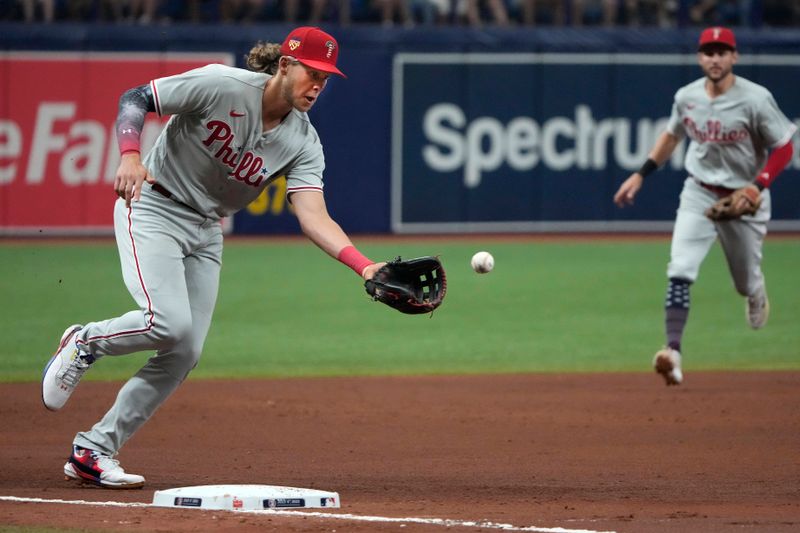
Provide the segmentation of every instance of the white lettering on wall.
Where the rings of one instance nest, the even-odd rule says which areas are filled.
[[[41,184],[47,179],[58,179],[66,185],[75,186],[82,184],[113,183],[120,158],[113,121],[114,117],[109,118],[110,125],[96,120],[76,120],[77,103],[73,102],[42,102],[37,109],[32,132],[24,132],[20,125],[9,119],[0,119],[0,185],[12,183],[24,174],[26,183],[34,185]],[[155,118],[145,122],[141,137],[141,146],[143,155],[152,147],[163,128],[163,123]],[[27,166],[21,163],[27,153]],[[26,143],[30,146],[30,151],[25,150]]]
[[[35,123],[32,147],[30,153],[27,174],[27,183],[36,184],[43,182],[47,159],[50,153],[64,150],[67,143],[66,135],[54,133],[55,124],[59,121],[68,120],[74,116],[76,105],[73,101],[62,103],[42,103],[39,107]]]
[[[423,120],[423,130],[426,138],[445,149],[443,153],[437,146],[424,146],[422,154],[425,161],[432,168],[445,172],[453,171],[463,166],[465,157],[465,147],[459,130],[465,126],[466,118],[462,110],[454,104],[439,104],[429,109]]]
[[[11,182],[16,174],[17,168],[16,159],[21,155],[22,141],[22,137],[20,129],[13,121],[0,119],[0,185]],[[11,163],[3,164],[4,159],[11,159]]]
[[[103,126],[97,121],[79,121],[74,123],[70,129],[70,139],[80,139],[66,150],[60,162],[60,173],[65,184],[70,185],[78,185],[82,183],[97,183],[99,176],[99,171],[104,153],[103,149],[106,137]]]
[[[643,118],[635,122],[623,117],[610,117],[596,121],[587,105],[576,105],[573,117],[560,116],[552,117],[541,124],[526,116],[514,117],[505,125],[493,117],[479,117],[468,123],[464,110],[452,103],[440,103],[430,107],[423,117],[423,132],[428,143],[422,149],[423,160],[432,169],[439,172],[450,172],[463,169],[463,182],[466,187],[475,187],[480,184],[484,173],[496,170],[505,164],[515,171],[529,171],[540,164],[551,170],[564,171],[574,168],[585,170],[604,170],[609,164],[608,158],[612,156],[614,165],[631,171],[639,167],[661,131],[665,128],[668,118],[657,119]],[[681,169],[685,147],[681,144],[672,155],[671,164],[674,169]]]

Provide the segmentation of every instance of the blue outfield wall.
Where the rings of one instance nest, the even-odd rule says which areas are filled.
[[[323,140],[326,156],[326,200],[333,217],[350,233],[424,232],[658,230],[670,229],[684,175],[679,156],[648,179],[634,206],[623,210],[614,207],[611,197],[624,178],[641,164],[669,114],[675,89],[701,75],[694,53],[698,30],[620,29],[495,29],[441,28],[387,29],[373,26],[340,28],[325,27],[338,38],[341,47],[340,66],[349,79],[333,79],[310,115]],[[282,24],[244,27],[191,25],[149,26],[0,24],[0,43],[5,50],[104,51],[208,51],[233,53],[241,67],[244,54],[257,40],[280,41],[291,28]],[[741,57],[736,72],[769,88],[788,117],[800,125],[800,30],[737,30]],[[275,184],[256,202],[234,218],[234,232],[243,234],[294,233],[299,228],[282,197],[281,184]],[[773,185],[773,230],[800,230],[800,135],[795,137],[795,155],[790,168]],[[56,95],[58,80],[48,80]]]

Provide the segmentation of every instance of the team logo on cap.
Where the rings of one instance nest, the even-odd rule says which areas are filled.
[[[716,27],[712,29],[713,34],[713,38],[714,40],[718,40],[720,37],[721,32],[721,28],[717,27]]]
[[[301,44],[301,40],[296,38],[294,38],[290,40],[289,39],[288,46],[291,51],[295,51]]]
[[[335,43],[333,41],[329,40],[325,42],[325,46],[328,50],[327,54],[326,55],[327,58],[331,58],[332,55],[336,47]]]

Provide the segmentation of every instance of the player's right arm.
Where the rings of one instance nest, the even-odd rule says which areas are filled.
[[[355,247],[339,225],[329,216],[322,192],[301,191],[292,193],[290,198],[303,233],[316,245],[328,254],[351,268],[365,280],[371,279],[374,275],[386,262],[380,262],[376,263],[362,255]]]
[[[622,184],[614,196],[614,201],[617,206],[623,207],[627,204],[633,204],[635,196],[641,188],[646,175],[656,170],[665,162],[669,159],[675,149],[681,141],[681,138],[668,131],[664,131],[658,138],[654,146],[648,155],[648,160],[644,163],[640,169],[630,175]]]
[[[155,105],[152,91],[149,85],[143,85],[128,90],[120,97],[116,126],[116,133],[121,155],[121,159],[115,177],[114,187],[117,194],[126,201],[126,207],[130,206],[131,200],[138,201],[140,196],[142,184],[145,180],[152,184],[156,180],[149,174],[146,168],[142,165],[140,151],[140,138],[147,112],[155,111]]]

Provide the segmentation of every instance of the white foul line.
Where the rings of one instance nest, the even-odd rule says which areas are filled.
[[[355,521],[397,523],[412,523],[450,527],[462,527],[542,533],[616,533],[612,531],[601,531],[581,529],[549,528],[533,526],[522,527],[508,524],[485,521],[467,521],[450,519],[409,517],[400,518],[332,513],[316,512],[293,510],[231,510],[227,512],[269,515],[298,516]],[[29,498],[10,496],[0,496],[0,501],[7,501],[29,503],[42,503],[118,507],[133,507],[137,508],[156,507],[151,504],[139,502],[98,502],[79,500],[72,500]],[[158,509],[168,509],[159,505]]]

